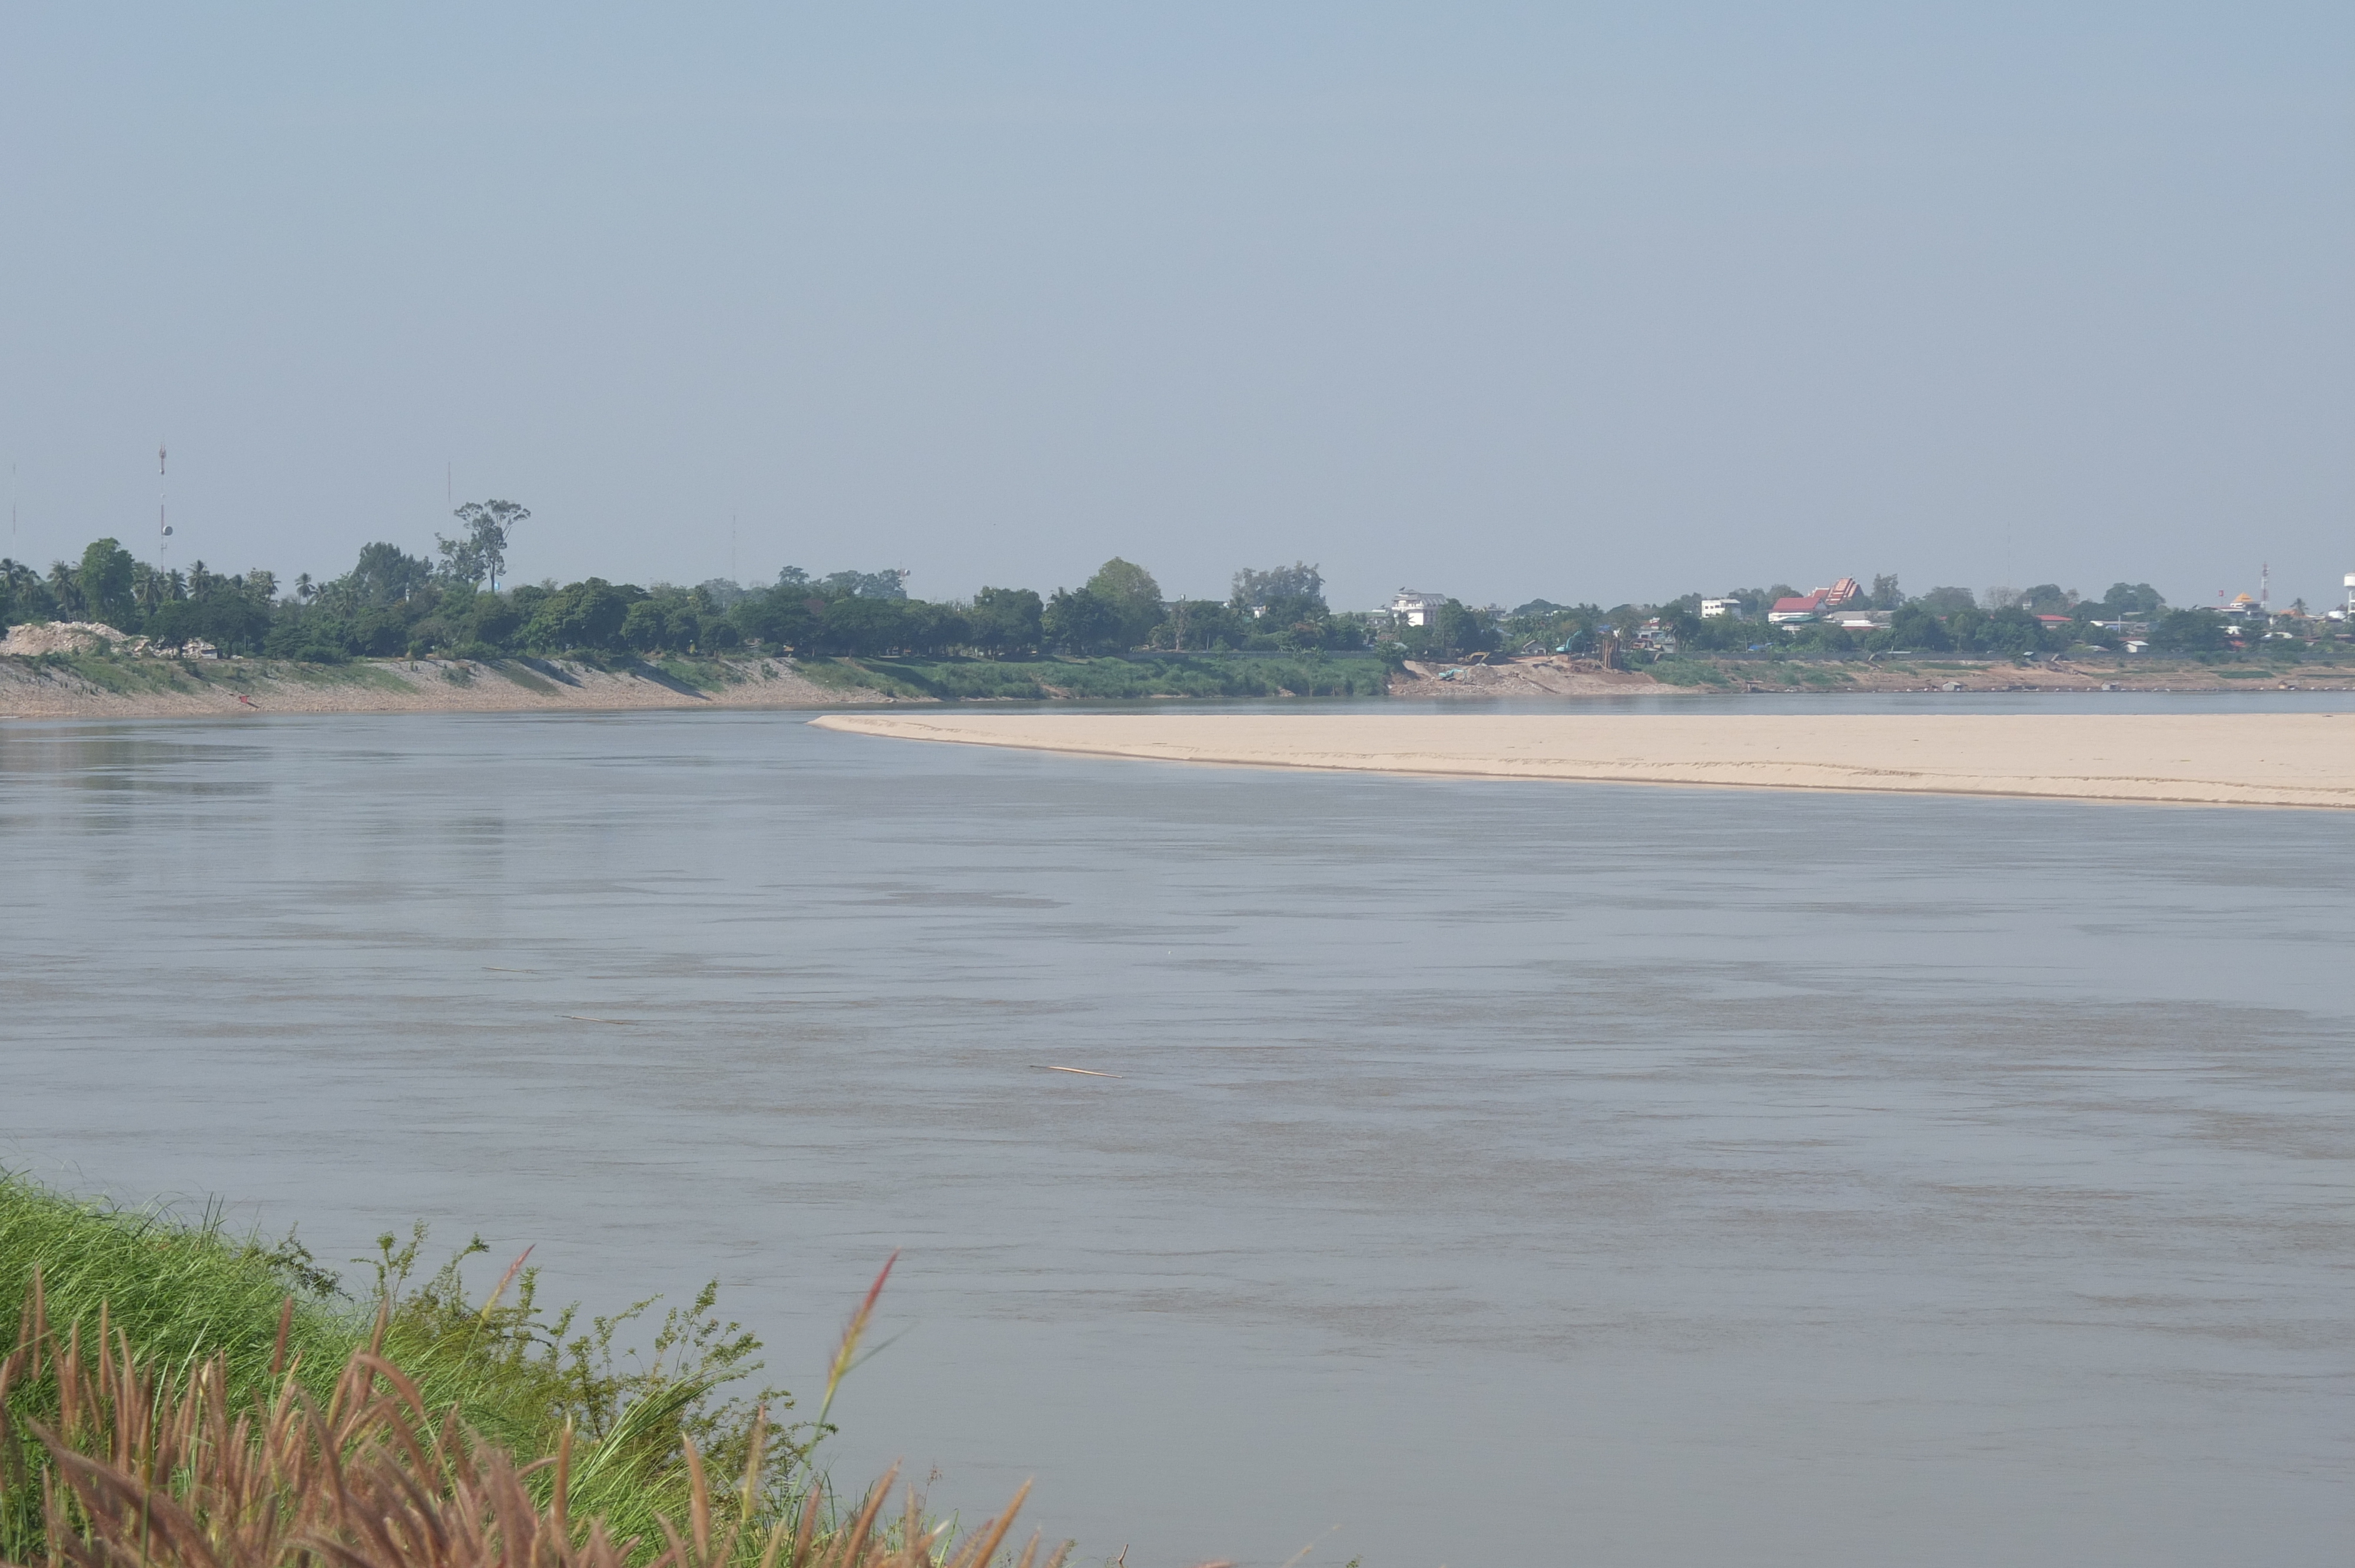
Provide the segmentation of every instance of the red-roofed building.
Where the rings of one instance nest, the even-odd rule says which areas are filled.
[[[1827,591],[1819,589],[1809,595],[1779,599],[1774,602],[1767,618],[1770,624],[1794,624],[1815,620],[1827,602]]]

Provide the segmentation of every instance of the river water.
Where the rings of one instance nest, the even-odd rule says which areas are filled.
[[[792,1388],[812,1383],[847,1309],[893,1247],[883,1352],[845,1386],[833,1467],[848,1479],[900,1458],[969,1520],[1034,1475],[1033,1519],[1095,1561],[1340,1564],[2294,1564],[2343,1563],[2355,1531],[2355,819],[2333,813],[1292,775],[917,745],[809,730],[794,714],[340,716],[0,726],[1,1159],[75,1190],[228,1211],[340,1260],[416,1216],[545,1264],[549,1290],[603,1307],[716,1275]],[[2282,693],[2234,706],[2348,704]]]

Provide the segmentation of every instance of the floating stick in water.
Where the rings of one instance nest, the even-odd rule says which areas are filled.
[[[1098,1076],[1111,1078],[1118,1078],[1123,1075],[1080,1068],[1040,1064],[1031,1064],[1032,1068],[1083,1075]]]
[[[626,1026],[632,1024],[636,1021],[618,1020],[585,1015],[565,1014],[559,1016],[564,1019]]]

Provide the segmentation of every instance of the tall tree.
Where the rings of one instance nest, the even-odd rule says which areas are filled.
[[[1317,566],[1297,561],[1289,567],[1279,566],[1264,571],[1244,568],[1234,573],[1231,601],[1236,609],[1247,611],[1272,609],[1281,601],[1313,600],[1315,614],[1323,615],[1327,608],[1323,599],[1321,573]]]
[[[1433,643],[1439,648],[1460,652],[1470,652],[1493,648],[1496,644],[1495,630],[1483,614],[1451,598],[1445,600],[1431,617],[1430,625]]]
[[[831,600],[823,612],[821,636],[825,646],[837,652],[868,656],[884,654],[902,642],[904,599],[856,594]]]
[[[622,647],[621,635],[630,607],[646,597],[645,591],[633,585],[614,585],[602,578],[591,577],[557,590],[537,605],[522,634],[533,647],[553,653],[571,649],[613,650]]]
[[[54,606],[37,571],[25,564],[13,559],[0,558],[0,629],[23,621],[46,617],[53,613]]]
[[[363,546],[356,566],[346,579],[351,595],[360,603],[382,607],[410,599],[431,581],[432,567],[425,558],[408,555],[390,543],[378,542]]]
[[[1125,645],[1121,610],[1114,602],[1085,588],[1075,591],[1058,588],[1044,607],[1040,630],[1047,641],[1071,652],[1084,655],[1106,652]]]
[[[1084,590],[1111,606],[1117,619],[1116,633],[1120,646],[1132,648],[1144,644],[1166,614],[1161,590],[1150,573],[1141,567],[1116,556],[1105,562],[1084,586]]]
[[[995,656],[1034,649],[1040,640],[1043,604],[1035,590],[985,588],[976,593],[966,618],[975,646]]]
[[[86,614],[112,625],[125,625],[134,620],[137,608],[133,594],[135,563],[132,555],[112,537],[96,540],[87,546],[76,575]]]
[[[820,585],[821,591],[830,598],[858,598],[905,601],[908,598],[904,584],[907,574],[895,568],[874,572],[839,571],[828,575]]]
[[[86,603],[75,569],[62,561],[53,561],[46,582],[54,614],[66,620],[74,620],[84,619]]]
[[[2151,585],[2117,582],[2111,586],[2103,601],[2110,619],[2119,619],[2130,616],[2147,616],[2158,613],[2165,608],[2165,599]]]
[[[478,584],[487,579],[492,592],[496,592],[499,577],[505,570],[506,552],[512,528],[531,516],[529,510],[513,502],[496,500],[468,503],[453,513],[466,530],[457,540],[436,535],[437,546],[445,561],[444,571],[454,580]]]

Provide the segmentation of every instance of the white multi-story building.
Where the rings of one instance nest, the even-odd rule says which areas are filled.
[[[1403,624],[1412,627],[1423,627],[1429,624],[1430,619],[1445,601],[1445,596],[1404,589],[1400,589],[1390,606],[1390,613]]]
[[[1701,601],[1700,609],[1700,619],[1732,618],[1740,619],[1743,614],[1742,601],[1735,599],[1706,599]]]

